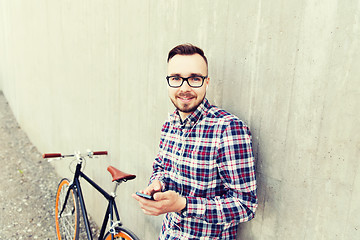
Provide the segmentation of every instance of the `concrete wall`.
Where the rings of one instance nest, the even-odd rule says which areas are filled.
[[[257,161],[259,206],[255,220],[240,226],[239,239],[360,239],[360,164],[358,160],[360,149],[359,125],[360,75],[360,0],[319,0],[291,1],[287,0],[257,1],[202,1],[88,0],[70,1],[0,0],[0,84],[20,124],[41,152],[59,151],[66,153],[76,150],[97,149],[110,151],[110,158],[88,161],[85,171],[107,189],[111,189],[110,176],[106,171],[107,165],[112,164],[125,171],[137,174],[138,179],[121,186],[119,200],[128,205],[120,207],[125,223],[143,239],[155,239],[160,228],[161,217],[145,217],[129,194],[144,187],[151,172],[151,165],[157,149],[160,127],[172,108],[168,100],[165,81],[167,52],[178,43],[190,42],[203,48],[207,54],[210,64],[211,85],[208,96],[211,102],[232,112],[247,122],[252,130]],[[88,203],[90,213],[100,221],[104,206],[96,193],[86,190],[91,197]],[[60,175],[69,175],[68,162],[58,162],[54,164]]]

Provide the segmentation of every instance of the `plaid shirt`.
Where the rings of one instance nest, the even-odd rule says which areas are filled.
[[[164,217],[161,233],[159,239],[227,239],[232,240],[236,239],[237,227],[239,223],[251,220],[254,216],[257,205],[255,167],[251,139],[251,134],[248,128],[241,120],[225,111],[211,105],[205,98],[197,109],[182,122],[176,110],[163,125],[160,143],[160,149],[153,165],[153,173],[150,182],[156,179],[161,181],[163,185],[163,191],[172,190],[187,198],[187,209],[180,214],[175,212],[167,213]]]

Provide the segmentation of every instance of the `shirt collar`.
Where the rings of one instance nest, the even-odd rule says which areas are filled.
[[[190,124],[191,126],[193,125],[200,119],[204,116],[205,116],[208,110],[211,106],[209,102],[205,97],[204,99],[194,112],[192,113],[188,116],[182,121],[179,114],[178,110],[175,110],[175,112],[169,116],[169,122],[175,125],[178,124],[183,125]]]

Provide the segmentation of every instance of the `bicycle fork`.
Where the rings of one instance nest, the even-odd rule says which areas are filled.
[[[58,218],[61,218],[67,204],[68,199],[70,194],[70,191],[73,190],[74,186],[73,188],[73,184],[70,184],[65,197],[64,202],[62,205],[62,208],[59,214],[58,213]],[[74,214],[75,210],[75,209],[76,208],[72,209],[71,214]]]
[[[75,199],[75,201],[79,201],[80,203],[80,208],[82,212],[83,220],[84,218],[84,223],[87,235],[87,238],[93,240],[90,228],[89,221],[86,208],[83,199],[83,195],[81,190],[80,183],[76,178],[75,181],[76,182],[71,183],[68,190],[67,191],[63,205],[58,217],[61,218],[67,204],[67,202],[69,199],[71,189],[72,191],[76,191],[78,195],[77,196],[78,199]],[[75,208],[71,210],[71,214],[75,214],[74,213],[76,209]]]

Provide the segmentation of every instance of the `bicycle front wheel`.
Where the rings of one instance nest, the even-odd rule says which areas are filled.
[[[68,197],[67,195],[69,188],[70,183],[68,179],[62,179],[58,186],[56,198],[55,209],[56,232],[59,240],[78,240],[79,234],[79,205],[76,190],[72,189],[69,192]],[[61,212],[64,207],[63,213]]]
[[[118,233],[116,235],[115,234],[113,239],[122,240],[139,240],[139,239],[134,233],[127,229],[122,227],[118,227],[117,230]],[[105,236],[104,239],[105,240],[111,240],[111,235],[109,231]]]

